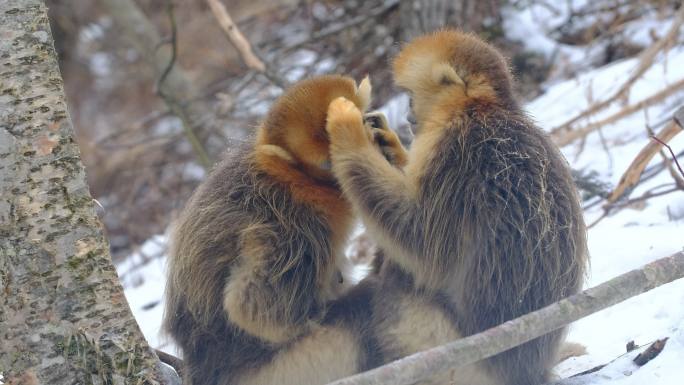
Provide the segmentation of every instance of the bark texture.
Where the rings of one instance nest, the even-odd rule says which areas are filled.
[[[0,342],[0,371],[6,384],[155,384],[168,382],[157,358],[148,346],[131,313],[109,256],[108,245],[95,211],[64,99],[63,84],[59,71],[44,3],[39,0],[0,0]]]

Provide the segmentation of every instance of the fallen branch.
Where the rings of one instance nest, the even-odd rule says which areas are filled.
[[[286,88],[287,82],[277,76],[265,62],[258,57],[248,40],[242,33],[232,19],[225,6],[218,0],[206,0],[211,10],[229,41],[239,53],[241,59],[246,66],[262,74],[280,88]]]
[[[584,376],[590,374],[594,373],[613,363],[627,354],[637,349],[644,347],[644,346],[653,344],[656,341],[649,342],[649,343],[637,346],[634,341],[630,341],[626,346],[626,352],[613,359],[607,363],[598,365],[594,367],[575,374],[567,378],[571,378],[570,379]]]
[[[572,322],[659,286],[684,277],[684,252],[679,252],[667,257],[663,258],[646,265],[640,269],[631,271],[593,288],[584,291],[541,309],[480,333],[406,357],[375,369],[331,383],[333,385],[378,385],[382,384],[407,385],[429,378],[444,371],[456,369],[495,355],[565,326]]]
[[[684,78],[683,78],[647,98],[628,106],[614,114],[606,118],[571,131],[568,131],[552,133],[552,137],[555,143],[560,147],[564,146],[604,126],[615,122],[633,113],[659,102],[668,97],[684,89]]]
[[[610,203],[614,203],[635,187],[639,183],[642,174],[645,168],[660,149],[661,145],[669,141],[680,132],[682,131],[682,127],[674,120],[664,128],[657,134],[658,142],[653,141],[649,141],[637,155],[625,172],[618,183],[615,189],[608,195],[607,200]],[[680,113],[680,111],[684,111],[684,107],[681,107],[676,114]],[[676,160],[676,155],[672,157]]]
[[[656,341],[652,344],[643,352],[637,355],[633,360],[636,365],[640,366],[644,365],[653,359],[661,353],[668,339],[669,338],[664,338]]]
[[[603,101],[593,104],[587,109],[550,131],[553,135],[569,130],[573,124],[580,120],[588,117],[604,109],[617,100],[627,95],[632,86],[636,81],[640,77],[651,67],[657,54],[668,47],[676,40],[680,28],[684,22],[684,7],[680,7],[676,15],[668,32],[661,39],[641,53],[640,58],[635,70],[625,83],[612,95]]]

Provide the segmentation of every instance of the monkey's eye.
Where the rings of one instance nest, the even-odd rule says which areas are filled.
[[[338,281],[339,284],[343,284],[344,282],[344,278],[341,272],[337,271]]]

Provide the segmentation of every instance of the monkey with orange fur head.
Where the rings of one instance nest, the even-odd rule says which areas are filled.
[[[370,83],[365,79],[358,88],[352,79],[340,76],[324,76],[299,82],[286,91],[273,106],[259,129],[255,140],[218,164],[193,195],[176,223],[171,239],[164,327],[182,350],[188,384],[323,384],[371,366],[370,340],[362,337],[369,315],[368,287],[361,285],[339,299],[346,286],[343,248],[352,223],[351,206],[344,200],[330,169],[329,146],[325,126],[328,104],[337,97],[344,97],[362,111],[370,104]],[[365,135],[387,138],[379,145],[384,146],[395,139],[393,132],[367,128]]]
[[[496,49],[472,35],[454,31],[442,31],[418,38],[405,46],[393,62],[396,83],[410,92],[418,129],[403,172],[389,165],[364,134],[361,114],[355,106],[341,97],[330,104],[327,129],[330,136],[332,168],[344,192],[384,251],[385,261],[380,273],[381,286],[373,297],[375,335],[387,361],[488,329],[579,291],[587,263],[586,232],[579,201],[566,161],[547,136],[526,117],[514,98],[508,65]],[[479,363],[431,378],[428,383],[483,385],[535,385],[547,382],[564,334],[556,331]]]

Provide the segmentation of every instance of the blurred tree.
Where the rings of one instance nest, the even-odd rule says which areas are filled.
[[[400,6],[401,22],[404,40],[409,40],[426,32],[434,31],[447,26],[456,27],[465,31],[470,31],[491,35],[488,30],[494,28],[500,28],[501,22],[500,10],[507,0],[486,0],[482,1],[466,0],[462,1],[444,0],[402,0]],[[485,36],[490,39],[498,36]]]

